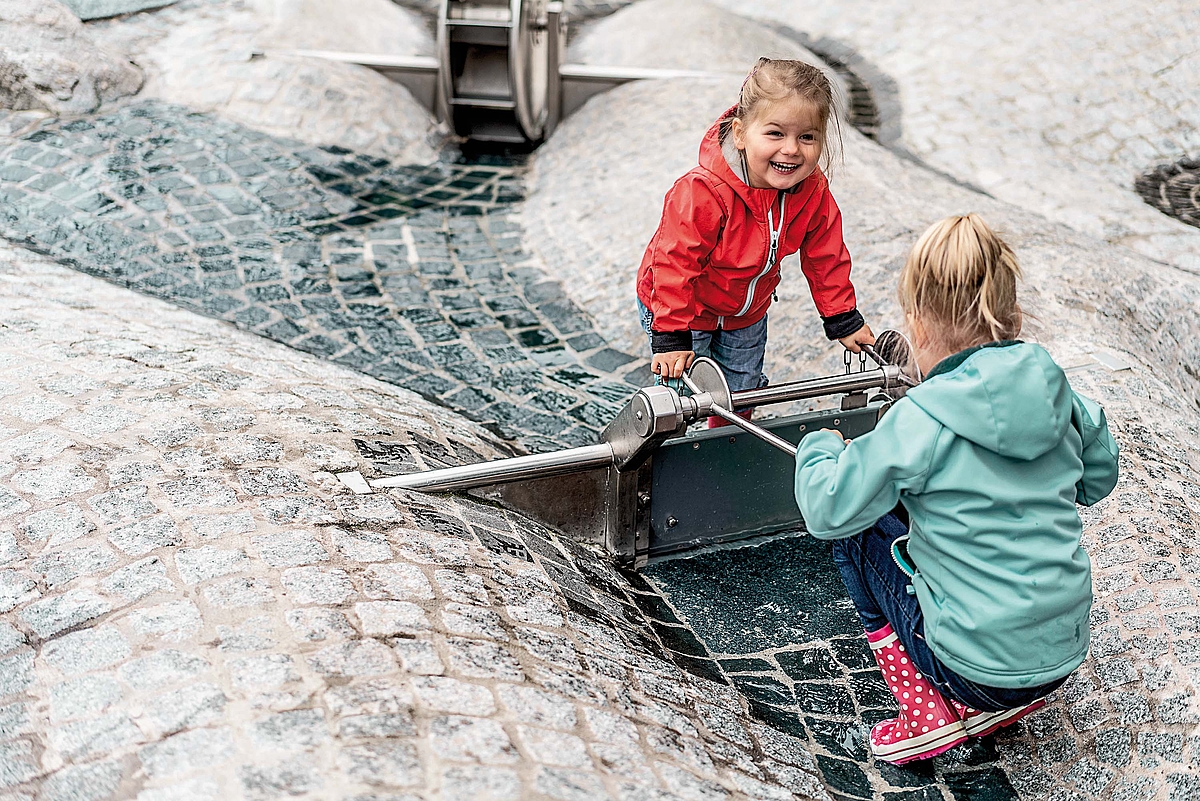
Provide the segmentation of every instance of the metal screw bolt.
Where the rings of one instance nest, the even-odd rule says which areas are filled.
[[[678,524],[678,520],[673,516],[667,518],[666,524],[668,528],[674,528]]]
[[[635,417],[638,421],[642,420],[644,416],[642,411],[640,410],[639,410],[635,412]]]
[[[651,495],[647,492],[642,492],[638,494],[638,499],[639,505],[644,507],[649,505],[651,500]]]

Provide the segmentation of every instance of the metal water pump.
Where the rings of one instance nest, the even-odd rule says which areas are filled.
[[[288,55],[329,59],[369,67],[408,88],[416,100],[438,116],[455,134],[472,140],[517,144],[538,144],[548,137],[562,118],[569,115],[594,95],[633,80],[716,76],[716,72],[634,68],[563,63],[567,37],[567,19],[561,0],[441,0],[436,22],[437,40],[435,57],[394,54],[387,55],[313,50],[283,51]]]
[[[595,445],[365,481],[358,472],[338,476],[357,493],[396,487],[429,492],[477,491],[575,536],[603,543],[618,561],[637,567],[652,559],[709,544],[803,528],[803,524],[791,492],[797,442],[810,431],[833,427],[849,438],[871,431],[882,414],[916,382],[909,373],[910,351],[903,335],[887,330],[868,353],[878,365],[870,370],[862,360],[857,371],[847,373],[732,393],[719,367],[709,359],[697,359],[683,380],[686,392],[662,385],[639,388],[603,431]],[[736,413],[766,405],[841,395],[839,407],[766,420],[759,426]],[[689,425],[711,416],[719,416],[736,426],[688,432]]]

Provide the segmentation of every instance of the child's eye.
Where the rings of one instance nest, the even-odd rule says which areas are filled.
[[[803,142],[812,142],[817,140],[814,134],[804,134],[800,137]]]

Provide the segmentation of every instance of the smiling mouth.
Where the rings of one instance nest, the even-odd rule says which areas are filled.
[[[790,174],[797,170],[802,165],[798,164],[791,164],[772,161],[769,163],[772,168],[777,171],[784,174]]]

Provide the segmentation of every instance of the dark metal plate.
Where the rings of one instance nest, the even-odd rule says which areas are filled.
[[[650,510],[649,559],[708,545],[803,528],[803,522],[793,496],[795,460],[735,427],[707,430],[666,441],[653,456]],[[763,427],[796,444],[804,435],[825,428],[836,428],[851,439],[874,429],[882,404],[876,403],[852,411],[826,410],[764,421]]]

